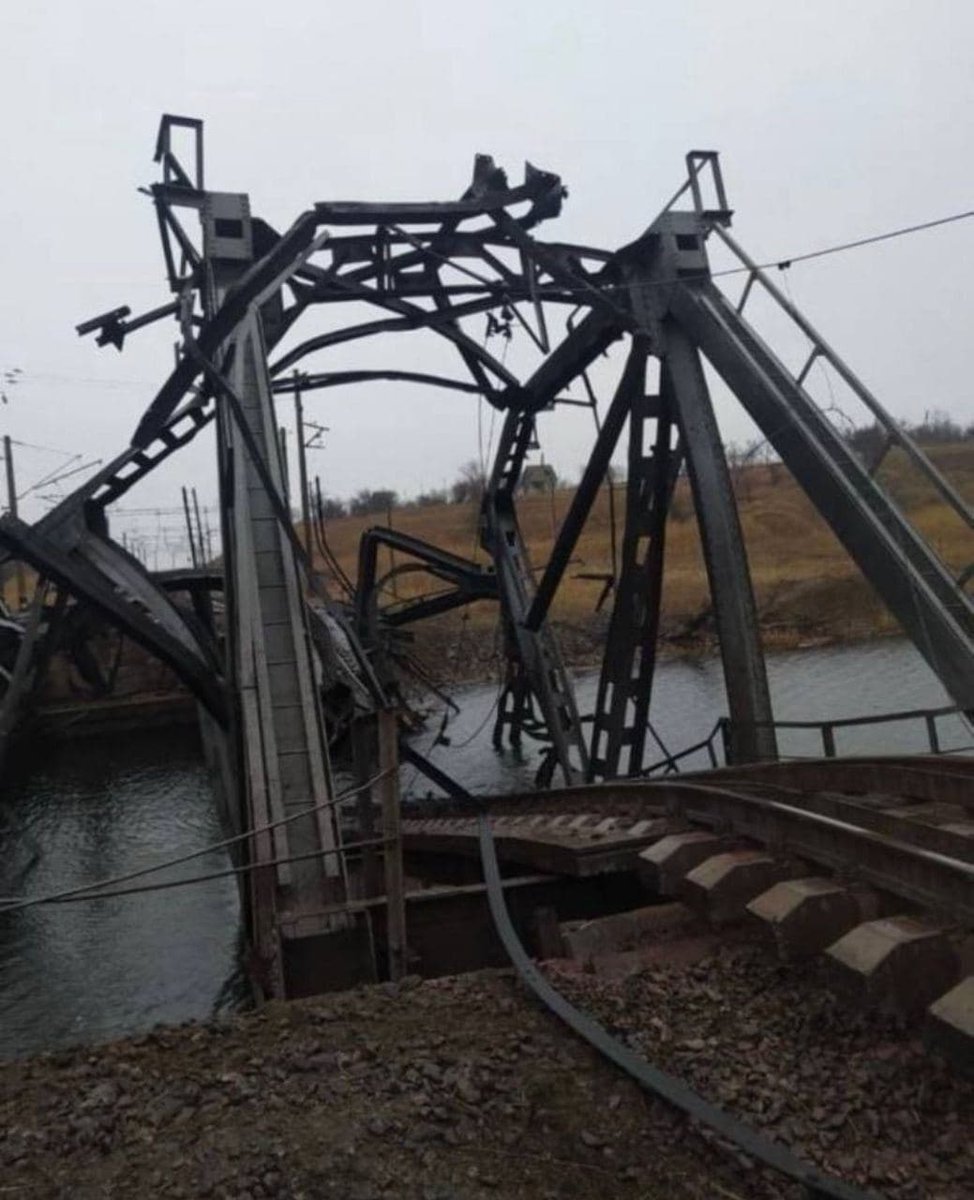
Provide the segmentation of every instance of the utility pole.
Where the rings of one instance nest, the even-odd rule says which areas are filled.
[[[184,485],[182,488],[182,498],[191,559],[192,566],[195,570],[198,565],[197,559],[196,544],[187,490]]]
[[[4,450],[8,498],[8,507],[10,515],[15,518],[18,514],[16,489],[11,438],[4,434]],[[22,609],[26,603],[25,584],[23,566],[22,562],[17,558],[15,569],[16,591],[18,609]]]
[[[204,537],[196,486],[192,487],[192,500],[195,517],[195,523],[198,542],[198,566],[202,567],[206,565],[207,559]]]
[[[297,448],[302,519],[304,528],[304,540],[309,566],[312,561],[312,534],[311,530],[304,423],[302,397],[300,385],[301,377],[299,370],[293,371]]]
[[[286,505],[290,506],[290,498],[291,492],[289,466],[287,451],[287,429],[282,425],[278,430],[279,451],[282,465],[283,499]]]

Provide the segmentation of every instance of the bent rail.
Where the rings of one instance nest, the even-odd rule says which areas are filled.
[[[706,1100],[680,1080],[660,1070],[616,1039],[587,1013],[573,1005],[549,982],[528,956],[512,924],[505,901],[489,820],[482,814],[478,821],[480,853],[489,906],[496,933],[518,975],[546,1007],[606,1058],[624,1071],[641,1087],[679,1109],[692,1119],[703,1123],[751,1157],[801,1185],[808,1197],[824,1200],[877,1200],[875,1195],[822,1173],[790,1152],[787,1148],[766,1138],[723,1109]]]

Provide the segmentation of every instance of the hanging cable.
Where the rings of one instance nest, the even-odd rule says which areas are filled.
[[[335,807],[349,798],[372,786],[397,768],[389,767],[379,772],[364,783],[351,788],[330,799],[308,807],[300,811],[162,863],[73,888],[39,897],[11,899],[7,898],[0,899],[0,912],[7,913],[57,901],[123,883],[183,864],[326,809]]]

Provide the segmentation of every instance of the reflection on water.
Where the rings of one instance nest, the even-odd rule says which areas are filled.
[[[239,1004],[244,990],[236,968],[239,921],[238,892],[232,877],[189,887],[106,900],[40,906],[0,916],[0,1059],[72,1042],[101,1040],[135,1029],[207,1016],[218,1007]],[[34,747],[31,763],[10,764],[0,792],[0,895],[48,894],[127,872],[196,850],[224,837],[195,736],[181,729]],[[220,851],[151,878],[162,880],[209,873],[229,866],[227,854]]]
[[[240,918],[236,881],[227,877],[195,886],[102,901],[42,906],[0,915],[0,1059],[79,1041],[96,1041],[163,1022],[174,1023],[245,1002],[245,989],[238,965]],[[0,895],[39,895],[93,882],[200,849],[224,837],[195,738],[183,730],[164,731],[32,747],[32,761],[6,769],[0,794]],[[781,654],[768,661],[777,717],[810,720],[946,705],[945,693],[909,644],[885,641],[865,645]],[[479,684],[456,693],[461,710],[448,724],[449,745],[430,746],[441,723],[438,712],[414,743],[474,792],[530,789],[539,758],[537,751],[495,753],[490,742],[497,687]],[[720,668],[716,660],[661,663],[654,692],[652,720],[661,741],[672,753],[704,738],[726,709]],[[923,726],[874,726],[836,733],[839,753],[925,751]],[[185,864],[177,871],[183,878],[224,869],[230,864],[224,851]],[[791,732],[780,737],[784,754],[819,753],[816,736]],[[939,725],[944,747],[965,745],[973,739],[956,720]],[[577,680],[581,712],[591,711],[597,677],[589,672]],[[409,767],[403,770],[404,794],[425,795],[425,780]],[[154,878],[175,879],[176,870]]]
[[[782,653],[768,657],[768,672],[775,714],[778,720],[814,721],[947,706],[952,702],[912,644],[898,639]],[[530,788],[542,754],[527,740],[523,757],[509,750],[498,756],[490,745],[497,685],[473,685],[454,694],[462,709],[448,724],[449,746],[432,744],[440,721],[431,722],[429,735],[415,739],[417,748],[473,792]],[[719,659],[707,658],[666,661],[658,666],[650,720],[663,749],[647,747],[647,762],[681,750],[706,738],[727,708]],[[928,746],[922,721],[836,730],[836,747],[839,754],[926,752]],[[779,749],[782,756],[812,756],[822,754],[820,735],[813,731],[780,731]],[[939,719],[938,730],[943,750],[968,746],[974,739],[959,717]],[[592,712],[598,673],[588,671],[575,678],[580,713]],[[404,777],[414,796],[427,794],[424,778],[412,771]],[[707,767],[708,761],[704,752],[684,763],[685,769]]]

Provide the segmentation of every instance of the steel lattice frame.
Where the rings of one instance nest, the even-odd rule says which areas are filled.
[[[516,188],[488,156],[477,157],[471,185],[457,202],[408,204],[318,203],[281,235],[251,213],[245,197],[204,190],[201,123],[187,118],[165,117],[155,152],[164,177],[152,189],[174,301],[135,319],[119,308],[80,327],[119,347],[130,332],[152,320],[179,314],[187,350],[150,405],[128,449],[33,528],[0,522],[3,544],[90,601],[167,658],[219,715],[226,668],[214,673],[212,647],[170,602],[153,596],[151,582],[108,536],[101,512],[222,412],[228,422],[227,341],[256,307],[268,353],[309,314],[354,300],[382,311],[375,319],[316,333],[276,358],[268,368],[278,395],[293,389],[295,368],[303,391],[385,379],[479,395],[505,418],[482,504],[481,533],[495,576],[419,543],[401,547],[454,589],[434,604],[401,607],[391,619],[400,624],[495,594],[502,613],[508,669],[496,735],[537,735],[549,745],[541,780],[609,777],[642,771],[657,640],[667,512],[677,472],[685,465],[691,482],[720,642],[736,761],[775,757],[772,715],[750,575],[727,464],[703,370],[701,350],[726,380],[961,707],[974,708],[974,609],[964,587],[920,540],[801,388],[806,371],[794,379],[740,315],[753,284],[775,288],[726,233],[730,220],[716,153],[691,152],[686,183],[642,236],[619,251],[540,240],[538,224],[558,215],[565,192],[558,176],[529,167]],[[623,549],[590,734],[585,728],[548,619],[549,608],[618,440],[629,427],[629,476]],[[564,390],[620,338],[629,341],[626,365],[548,564],[536,579],[518,528],[515,496],[538,413],[560,404]],[[310,370],[311,356],[381,334],[431,330],[455,348],[464,372],[459,378],[405,370]],[[523,381],[464,329],[466,319],[487,314],[495,322],[517,321],[544,355],[533,375]],[[713,234],[724,240],[751,272],[736,310],[711,280],[705,242]],[[971,510],[849,372],[860,395],[971,528]],[[373,534],[364,547],[357,602],[358,633],[366,642],[375,637],[375,546],[388,532]],[[243,237],[253,256],[217,304],[212,297],[212,263]],[[552,304],[583,311],[553,346],[547,314]],[[186,207],[200,211],[211,240],[205,252],[184,229],[179,214]],[[795,309],[788,309],[820,354],[849,371]],[[184,168],[172,145],[180,129],[194,139],[193,166]],[[232,463],[221,457],[222,500],[226,509]],[[647,361],[659,359],[659,387],[647,391]],[[109,596],[115,576],[129,577],[129,592]],[[143,627],[146,611],[162,632]]]

